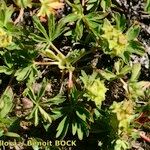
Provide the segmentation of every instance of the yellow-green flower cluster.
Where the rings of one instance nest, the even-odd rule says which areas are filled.
[[[111,107],[113,113],[115,113],[119,122],[119,128],[121,128],[125,131],[127,131],[129,128],[129,126],[131,122],[134,118],[133,115],[134,111],[133,106],[134,106],[132,101],[128,100],[125,100],[119,103],[115,102],[114,102],[112,106]]]
[[[103,32],[104,32],[102,36],[105,40],[106,39],[109,45],[110,46],[108,46],[111,51],[111,54],[115,56],[119,56],[123,54],[125,50],[128,43],[127,38],[120,30],[118,30],[112,26],[110,22],[106,19],[104,20],[104,24],[102,28]]]
[[[10,35],[7,34],[9,33],[5,32],[1,27],[0,30],[0,47],[2,48],[3,47],[4,48],[11,44],[12,40],[12,36]]]
[[[86,90],[87,88],[87,94],[84,95],[90,99],[95,102],[96,105],[101,106],[103,100],[104,102],[105,98],[105,94],[107,90],[107,88],[105,86],[103,81],[100,81],[100,79],[95,79],[92,84],[87,85]]]

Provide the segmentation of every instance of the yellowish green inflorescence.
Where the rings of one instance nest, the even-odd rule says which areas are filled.
[[[96,105],[101,105],[102,101],[106,100],[105,99],[105,94],[107,90],[102,80],[101,82],[99,79],[96,79],[94,82],[86,87],[87,91],[87,97],[88,97],[95,102]]]
[[[103,80],[100,80],[100,78],[96,78],[97,74],[95,72],[91,75],[89,76],[85,74],[87,73],[83,72],[82,71],[82,76],[81,78],[84,84],[84,88],[86,89],[86,93],[83,95],[86,97],[90,100],[94,101],[97,106],[101,106],[102,103],[105,99],[105,94],[107,90],[107,88],[106,88]]]
[[[0,47],[3,47],[4,48],[10,45],[12,41],[12,36],[10,35],[5,31],[1,28],[0,29]]]
[[[123,54],[128,44],[128,41],[126,35],[124,35],[121,31],[116,29],[116,28],[112,26],[110,22],[106,19],[104,20],[104,24],[102,28],[103,32],[104,32],[102,36],[105,40],[107,40],[109,46],[107,47],[111,50],[111,54],[115,56],[119,56]]]
[[[128,132],[129,127],[131,122],[134,118],[133,113],[134,115],[134,108],[133,110],[134,106],[134,103],[130,100],[125,100],[119,103],[115,102],[114,102],[112,106],[111,107],[113,113],[115,113],[119,122],[119,128],[122,129],[118,131],[121,132],[123,130],[124,132]]]

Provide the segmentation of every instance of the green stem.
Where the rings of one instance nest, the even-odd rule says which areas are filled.
[[[49,44],[50,48],[51,47],[59,54],[64,57],[65,57],[56,47],[51,41]]]
[[[41,6],[41,3],[32,3],[32,6],[39,7]]]
[[[70,1],[66,0],[65,1],[71,8],[72,6],[72,5]]]
[[[58,63],[56,62],[34,62],[35,65],[58,65]]]

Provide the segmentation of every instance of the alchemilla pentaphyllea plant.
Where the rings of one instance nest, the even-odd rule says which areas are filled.
[[[5,0],[1,0],[0,3],[0,143],[0,149],[14,149],[53,150],[67,149],[78,150],[110,150],[149,149],[150,109],[150,79],[149,58],[150,34],[149,30],[150,14],[150,0],[136,2],[136,0],[129,1],[107,0]],[[74,144],[71,146],[65,145],[68,141]],[[16,141],[17,145],[6,144]],[[31,140],[33,144],[28,144]]]

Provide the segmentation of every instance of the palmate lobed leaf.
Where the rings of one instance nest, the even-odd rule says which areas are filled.
[[[40,124],[38,123],[42,122],[40,120],[40,116],[43,119],[44,123],[52,123],[52,120],[56,119],[55,117],[56,113],[55,115],[55,108],[53,111],[53,109],[51,110],[52,112],[49,111],[51,106],[57,106],[61,103],[63,103],[65,99],[60,95],[56,95],[56,96],[52,98],[48,98],[46,99],[44,98],[47,85],[47,82],[45,78],[44,78],[40,88],[36,94],[33,89],[30,86],[29,89],[27,92],[27,95],[32,101],[34,105],[30,113],[26,118],[27,119],[33,119],[34,121],[34,125],[36,126]],[[58,113],[57,114],[58,116]]]
[[[82,101],[83,93],[77,90],[76,87],[73,87],[72,91],[71,89],[70,98],[71,98],[69,103],[66,107],[62,107],[60,110],[61,113],[63,117],[58,126],[57,131],[57,137],[61,137],[61,138],[65,136],[68,132],[68,130],[72,130],[72,135],[78,134],[76,135],[79,136],[79,139],[82,140],[84,134],[88,136],[89,134],[89,127],[88,123],[94,121],[90,118],[92,118],[92,116],[90,112],[81,101]]]
[[[57,22],[56,23],[55,16],[51,14],[49,15],[48,16],[48,22],[47,20],[48,28],[48,33],[47,31],[43,25],[38,18],[39,17],[33,16],[33,18],[34,24],[39,31],[41,32],[44,37],[40,36],[42,35],[37,35],[37,33],[31,33],[30,35],[33,40],[37,42],[41,42],[49,44],[57,38],[66,31],[69,29],[66,27],[65,26],[66,23],[65,23],[64,19],[62,19]]]

